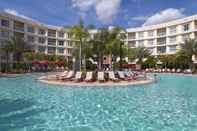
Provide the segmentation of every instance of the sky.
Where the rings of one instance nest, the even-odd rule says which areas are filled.
[[[197,13],[197,0],[0,0],[0,11],[3,11],[29,19],[32,19],[39,22],[51,25],[60,26],[69,26],[76,25],[79,21],[80,17],[84,18],[84,23],[87,25],[92,24],[99,28],[100,27],[116,26],[120,26],[124,28],[130,28],[142,26],[146,26],[160,23],[192,15]]]

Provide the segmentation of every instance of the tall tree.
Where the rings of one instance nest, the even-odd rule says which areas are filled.
[[[82,65],[84,69],[86,69],[85,65],[86,53],[86,49],[88,41],[89,34],[87,29],[84,25],[82,18],[81,18],[79,23],[80,24],[71,28],[71,32],[75,40],[77,41],[75,45],[75,49],[73,53],[74,54],[76,55],[77,54],[79,55],[80,66],[80,70],[82,69]],[[83,66],[82,63],[83,59],[84,61]],[[78,51],[80,53],[77,53]]]
[[[2,55],[6,54],[5,55],[6,59],[6,72],[8,72],[10,67],[9,61],[10,57],[10,54],[13,53],[14,47],[12,43],[8,40],[2,42],[0,50]]]
[[[188,39],[190,40],[186,40],[182,46],[181,50],[177,53],[178,58],[181,59],[182,59],[182,62],[183,60],[185,64],[188,63],[186,64],[191,65],[190,68],[193,68],[193,63],[192,59],[193,55],[197,55],[197,40],[193,39]]]

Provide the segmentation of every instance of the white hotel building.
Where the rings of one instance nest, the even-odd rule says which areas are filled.
[[[127,29],[127,38],[126,43],[127,43],[129,47],[133,48],[138,47],[145,47],[149,49],[152,53],[152,55],[160,55],[173,54],[177,52],[181,47],[181,44],[184,44],[185,40],[190,39],[197,39],[197,15],[193,15],[193,16],[171,21],[165,23],[154,25],[149,26],[145,26],[137,28],[133,28]]]
[[[36,52],[38,52],[48,54],[52,54],[61,55],[67,57],[71,56],[71,52],[73,47],[74,42],[71,38],[71,36],[68,30],[69,29],[63,28],[65,27],[52,26],[40,23],[32,20],[26,19],[16,16],[4,12],[0,12],[0,40],[2,41],[8,39],[12,36],[19,36],[23,38],[28,42],[32,44]]]
[[[63,27],[46,25],[32,20],[26,19],[16,16],[4,12],[0,12],[0,41],[5,40],[13,36],[20,36],[22,37],[34,46],[35,51],[38,52],[48,54],[54,54],[61,55],[66,57],[70,57],[75,41],[71,37],[69,30]],[[131,48],[141,47],[145,47],[149,49],[152,53],[152,55],[174,54],[177,50],[178,51],[186,39],[192,38],[197,38],[197,14],[192,16],[156,25],[140,27],[138,28],[132,28],[126,29],[127,33],[127,38],[124,42]]]

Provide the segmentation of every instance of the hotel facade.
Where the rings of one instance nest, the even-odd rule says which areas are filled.
[[[184,44],[186,40],[191,39],[197,39],[197,15],[193,15],[193,16],[188,17],[160,24],[135,28],[131,28],[127,29],[127,37],[126,44],[131,48],[141,47],[145,47],[149,49],[153,56],[162,55],[167,55],[174,54],[180,49],[182,44]]]
[[[72,51],[74,47],[75,41],[72,37],[68,29],[63,27],[57,26],[52,26],[40,23],[33,20],[23,18],[9,14],[4,12],[0,12],[0,42],[10,38],[12,36],[19,36],[23,38],[28,42],[32,44],[35,51],[40,53],[51,54],[61,55],[67,57],[72,57]],[[160,24],[135,28],[130,28],[126,29],[127,37],[125,43],[131,48],[141,47],[145,47],[149,49],[153,56],[162,55],[175,54],[181,47],[185,40],[197,38],[197,15],[192,16],[188,17],[168,22]]]

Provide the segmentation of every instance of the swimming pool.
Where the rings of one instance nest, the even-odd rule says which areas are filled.
[[[193,131],[197,129],[197,77],[191,77],[171,75],[159,75],[160,82],[147,85],[116,87],[76,87],[78,88],[49,85],[44,84],[37,81],[38,76],[32,75],[23,75],[25,76],[14,78],[0,78],[0,131],[5,131],[9,130],[18,131],[92,131]]]

